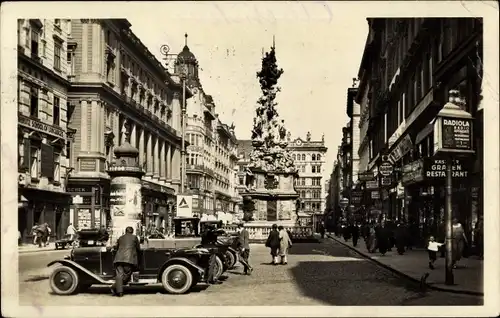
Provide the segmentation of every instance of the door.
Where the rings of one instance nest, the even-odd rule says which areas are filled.
[[[277,219],[277,201],[268,201],[267,204],[267,221],[276,221]]]

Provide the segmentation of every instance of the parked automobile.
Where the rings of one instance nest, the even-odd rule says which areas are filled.
[[[109,233],[104,229],[84,229],[77,232],[77,238],[75,246],[80,247],[103,246],[105,246],[107,241],[109,240]]]
[[[128,285],[140,285],[161,284],[166,291],[172,294],[184,294],[197,284],[201,282],[207,282],[213,272],[217,270],[213,253],[207,249],[199,248],[184,249],[154,248],[144,248],[139,254],[139,269],[133,275]],[[47,266],[51,266],[55,264],[62,264],[52,271],[49,280],[50,286],[53,292],[58,295],[68,295],[83,292],[93,285],[113,285],[115,273],[113,264],[115,253],[112,247],[79,247],[71,250],[71,254],[62,259],[50,262]]]
[[[60,249],[64,249],[68,247],[72,247],[75,242],[75,236],[70,234],[66,234],[63,238],[55,241],[55,248],[56,250]]]

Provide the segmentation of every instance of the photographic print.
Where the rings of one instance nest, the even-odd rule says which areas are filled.
[[[373,1],[293,2],[176,2],[8,3],[2,6],[2,167],[2,308],[7,316],[316,316],[488,315],[498,313],[498,259],[498,3],[492,1],[434,2]]]

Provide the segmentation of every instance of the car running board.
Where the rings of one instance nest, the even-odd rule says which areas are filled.
[[[128,285],[135,285],[133,286],[142,285],[154,284],[158,283],[158,281],[157,279],[139,279],[139,280],[134,282],[132,281],[127,284]],[[114,284],[116,282],[113,280],[107,280],[105,283],[105,284],[110,285]]]

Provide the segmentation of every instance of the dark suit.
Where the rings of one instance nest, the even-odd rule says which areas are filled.
[[[278,250],[280,246],[280,242],[279,233],[277,230],[271,230],[266,243],[266,247],[269,247],[271,250],[271,255],[276,258]]]
[[[244,267],[244,272],[247,273],[250,268],[251,268],[248,261],[250,252],[249,239],[249,231],[244,228],[240,231],[239,236],[239,244],[241,249],[244,249],[241,254],[242,258],[243,258],[242,262],[241,262]]]
[[[139,240],[136,235],[127,233],[120,237],[115,245],[116,254],[114,260],[114,264],[116,275],[115,279],[115,283],[112,287],[118,294],[123,293],[123,284],[127,284],[131,277],[133,271],[138,268],[138,256],[140,252],[140,244]]]

